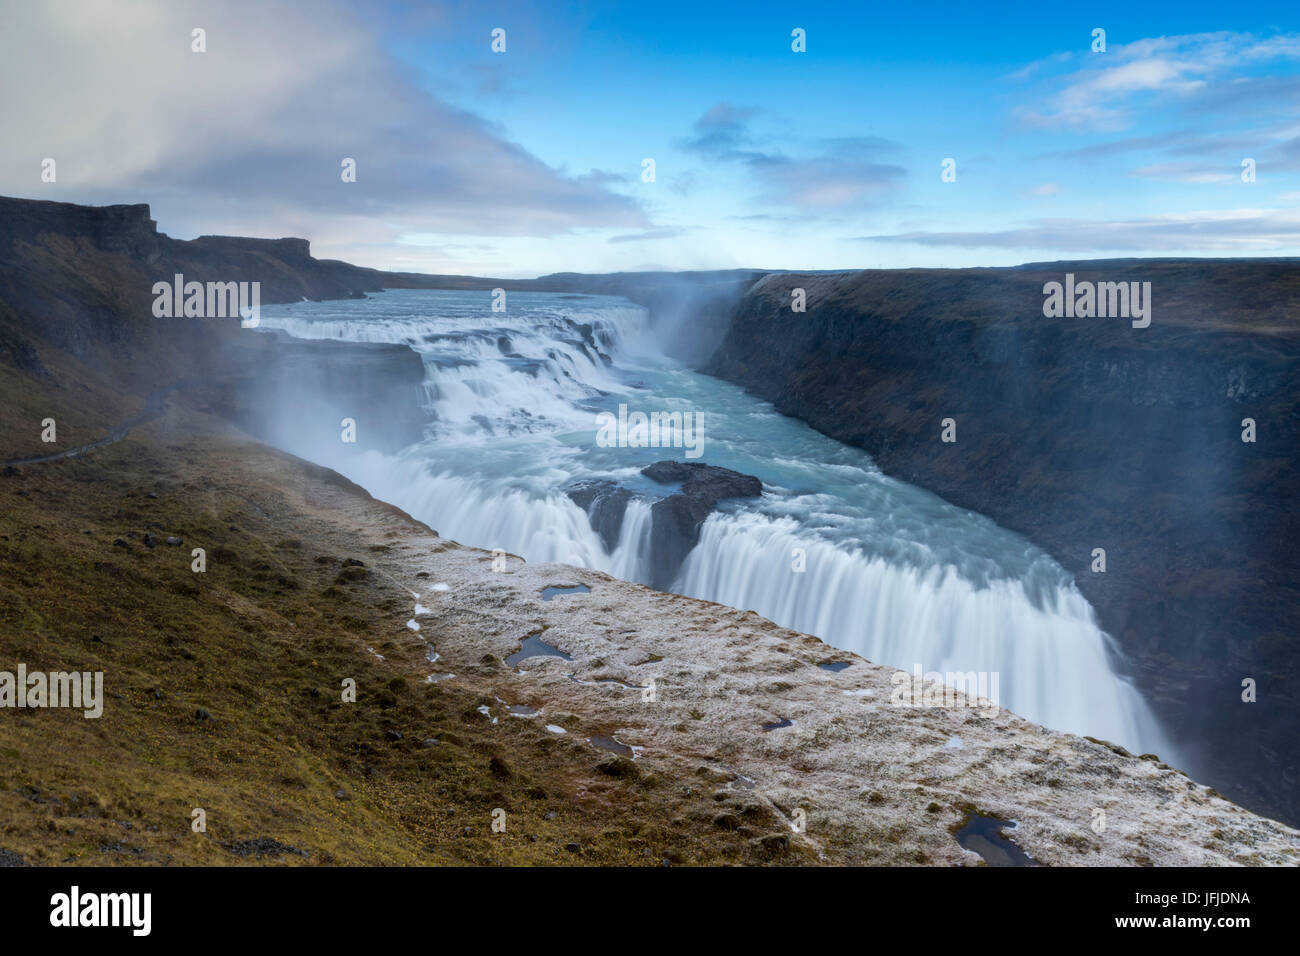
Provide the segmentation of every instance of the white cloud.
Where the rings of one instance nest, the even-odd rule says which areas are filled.
[[[1043,219],[1022,227],[990,231],[914,231],[905,233],[857,237],[862,242],[910,243],[932,247],[986,248],[1031,250],[1038,254],[1132,252],[1143,254],[1207,251],[1249,255],[1295,248],[1300,242],[1300,210],[1242,208],[1227,210],[1193,211],[1111,221],[1073,218]]]
[[[899,166],[866,158],[896,151],[897,144],[882,137],[843,137],[818,141],[819,153],[804,157],[793,157],[777,151],[764,151],[755,146],[757,139],[749,129],[750,120],[761,111],[720,102],[703,114],[693,126],[693,136],[682,143],[686,149],[719,162],[737,162],[746,166],[762,190],[759,200],[763,205],[817,212],[865,206],[882,201],[898,189],[906,172]]]
[[[340,5],[327,2],[264,3],[259,0],[190,3],[53,0],[41,3],[6,3],[0,42],[0,75],[7,93],[0,100],[0,126],[8,142],[0,158],[0,192],[69,201],[150,202],[163,229],[307,235],[323,243],[362,248],[411,232],[493,236],[548,236],[578,228],[647,228],[651,225],[638,203],[613,191],[601,175],[570,176],[543,163],[497,127],[426,92],[383,51],[374,32]],[[58,183],[50,186],[39,181],[40,161],[48,155],[58,162]],[[343,183],[339,174],[344,156],[357,160],[357,183]],[[191,29],[206,29],[207,53],[191,52]]]
[[[1019,110],[1020,119],[1029,126],[1116,130],[1132,125],[1136,111],[1154,97],[1157,102],[1191,100],[1217,87],[1252,83],[1249,77],[1233,74],[1267,60],[1300,59],[1300,36],[1281,35],[1262,40],[1250,34],[1224,32],[1144,39],[1110,46],[1106,53],[1092,53],[1082,58],[1083,68],[1053,79],[1059,88],[1038,105]],[[1019,72],[1026,77],[1051,61],[1043,59]]]
[[[1143,178],[1169,182],[1175,182],[1187,184],[1209,184],[1239,180],[1240,169],[1208,166],[1200,163],[1160,163],[1141,167],[1133,171],[1132,175]]]

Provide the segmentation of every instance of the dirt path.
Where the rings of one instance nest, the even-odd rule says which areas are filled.
[[[135,428],[148,423],[160,416],[165,409],[164,400],[167,395],[174,391],[214,381],[212,377],[185,380],[155,390],[147,396],[144,408],[139,414],[121,422],[104,438],[55,454],[0,460],[0,466],[8,467],[35,464],[80,457],[88,452],[117,442],[123,439]]]

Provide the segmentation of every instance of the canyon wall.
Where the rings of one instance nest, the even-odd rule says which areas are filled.
[[[756,283],[734,309],[726,337],[704,370],[736,383],[833,437],[868,451],[886,472],[990,517],[1042,546],[1069,570],[1123,650],[1131,673],[1162,719],[1197,750],[1197,772],[1246,805],[1293,821],[1300,818],[1297,671],[1300,654],[1300,476],[1295,467],[1300,428],[1300,268],[1296,261],[1124,260],[1041,264],[1010,269],[890,270],[835,274],[772,274]],[[1082,281],[1152,282],[1153,320],[1147,329],[1122,318],[1045,318],[1043,286],[1069,274]],[[791,310],[795,288],[805,289],[807,312]],[[1257,441],[1242,442],[1245,418],[1256,420]],[[1245,679],[1256,682],[1257,703],[1242,702]],[[942,422],[954,419],[956,442],[942,442]],[[1096,548],[1105,549],[1106,572],[1092,571]]]
[[[255,435],[275,442],[291,431],[336,441],[343,416],[358,420],[357,445],[392,450],[420,440],[427,417],[418,402],[424,367],[415,351],[400,345],[303,341],[240,327],[239,318],[158,318],[153,314],[154,284],[182,274],[187,282],[259,282],[262,304],[359,297],[382,288],[381,272],[312,257],[307,240],[207,236],[185,242],[158,232],[147,205],[90,206],[0,198],[0,360],[49,379],[60,389],[86,389],[86,378],[102,378],[137,396],[182,380],[194,382],[176,397],[233,420]]]

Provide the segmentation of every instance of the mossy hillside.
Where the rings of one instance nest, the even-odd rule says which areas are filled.
[[[166,418],[82,459],[24,467],[0,480],[0,668],[104,671],[104,716],[96,721],[59,709],[0,711],[0,846],[32,863],[322,864],[754,862],[753,834],[716,825],[716,806],[702,791],[652,773],[611,774],[608,757],[574,735],[555,737],[536,721],[485,718],[476,708],[495,701],[471,676],[426,684],[425,643],[405,627],[412,599],[381,567],[382,560],[331,513],[337,498],[370,499],[336,475],[217,429],[185,441],[166,437],[203,426],[173,409]],[[191,571],[191,548],[206,549],[207,572]],[[191,810],[206,810],[207,833],[191,832]],[[356,679],[357,702],[341,702],[342,679]],[[491,813],[506,810],[506,833],[491,832]]]

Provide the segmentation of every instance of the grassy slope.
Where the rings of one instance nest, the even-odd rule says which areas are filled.
[[[223,426],[173,407],[165,418],[83,459],[25,467],[0,479],[0,668],[104,670],[106,710],[98,721],[62,709],[0,711],[0,847],[35,863],[152,863],[219,864],[256,861],[262,837],[309,854],[272,847],[266,857],[289,863],[630,863],[754,861],[753,833],[717,829],[704,796],[655,775],[610,776],[608,756],[526,720],[492,725],[476,709],[494,701],[468,674],[454,682],[427,684],[423,644],[406,629],[410,596],[376,567],[377,556],[355,531],[358,517],[408,528],[414,521],[333,474],[247,440]],[[58,402],[29,388],[4,410],[3,433],[16,435]],[[358,681],[357,703],[342,704],[339,685],[346,676]],[[492,834],[490,813],[499,806],[508,812],[506,834]],[[189,570],[193,546],[207,548],[207,573]],[[207,834],[189,829],[193,807],[207,810]],[[162,543],[169,534],[184,538],[181,548]],[[170,438],[181,427],[195,437]]]

